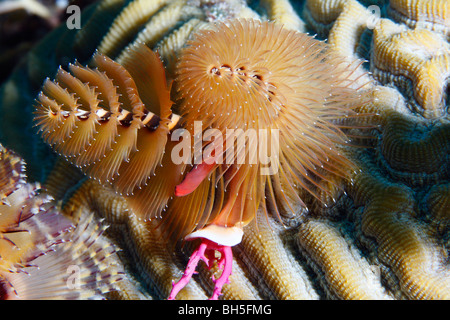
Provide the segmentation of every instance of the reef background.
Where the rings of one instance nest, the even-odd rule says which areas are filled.
[[[124,47],[144,32],[146,23],[171,26],[158,35],[151,46],[157,47],[170,42],[171,36],[196,19],[203,22],[245,14],[250,10],[258,15],[288,22],[299,21],[298,28],[328,42],[346,55],[366,60],[362,67],[374,81],[377,88],[374,102],[365,108],[380,115],[378,126],[373,132],[372,148],[352,150],[352,157],[361,169],[331,206],[324,207],[312,201],[309,214],[286,222],[286,228],[272,221],[269,227],[261,221],[257,230],[248,229],[242,243],[235,248],[236,261],[231,283],[224,288],[224,299],[450,299],[450,137],[448,85],[450,70],[450,11],[448,1],[436,1],[431,11],[426,9],[425,1],[292,1],[291,8],[288,1],[252,1],[248,6],[240,1],[233,1],[233,11],[221,1],[164,1],[160,10],[139,20],[130,15],[121,21],[116,20],[128,7],[139,2],[118,0],[92,4],[88,1],[74,2],[84,8],[82,18],[83,28],[69,31],[63,23],[67,17],[63,10],[55,10],[51,19],[38,18],[23,11],[10,14],[0,13],[0,61],[2,86],[0,90],[0,142],[20,155],[26,161],[28,181],[40,181],[55,199],[62,200],[65,208],[72,207],[84,208],[86,213],[105,219],[110,226],[106,235],[121,248],[120,259],[126,270],[127,281],[122,281],[119,291],[109,294],[108,298],[133,299],[144,298],[165,299],[171,287],[171,280],[180,276],[191,248],[185,246],[181,254],[172,254],[151,227],[138,222],[127,216],[126,202],[110,190],[88,180],[77,170],[58,160],[55,155],[40,139],[32,125],[33,102],[45,77],[53,78],[58,66],[65,66],[76,59],[85,65],[105,35],[121,23],[124,36],[110,45],[111,55],[117,58]],[[211,271],[205,270],[194,283],[183,291],[179,297],[200,299],[208,296],[207,279]],[[372,18],[369,5],[378,5],[381,20],[372,28],[367,28],[367,21]],[[158,13],[173,10],[166,21]],[[167,62],[176,50],[168,45]],[[199,10],[191,10],[194,3],[202,4]]]

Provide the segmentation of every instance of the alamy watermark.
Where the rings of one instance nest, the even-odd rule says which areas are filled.
[[[66,9],[66,13],[70,15],[67,19],[66,21],[66,25],[68,29],[72,30],[73,29],[81,29],[81,10],[79,6],[75,5],[69,5]]]
[[[194,121],[194,133],[192,138],[190,131],[182,128],[174,130],[171,135],[171,141],[179,141],[172,150],[171,157],[174,164],[199,164],[203,163],[210,164],[218,164],[239,165],[244,164],[259,165],[261,175],[272,175],[278,173],[279,163],[279,129],[248,129],[244,131],[243,129],[226,129],[224,133],[220,130],[212,128],[203,131],[202,125],[202,121]],[[69,5],[66,10],[68,17],[66,23],[67,29],[81,29],[81,10],[79,6],[75,5]],[[367,9],[370,13],[367,20],[366,25],[368,29],[374,29],[380,20],[381,14],[380,6],[375,5],[370,5]]]
[[[77,265],[69,265],[66,271],[67,275],[68,273],[69,275],[66,281],[66,285],[68,289],[73,290],[79,290],[81,286],[81,268]]]
[[[367,7],[367,9],[370,13],[370,15],[366,23],[367,28],[372,30],[376,27],[380,20],[381,16],[381,10],[379,6],[375,5],[371,5]]]
[[[68,29],[72,30],[73,29],[81,29],[81,8],[77,5],[70,5],[66,8],[66,12],[69,16],[66,21],[66,25]],[[377,5],[371,5],[366,8],[370,13],[370,14],[367,20],[366,25],[368,29],[374,29],[380,20],[381,16],[381,8]]]

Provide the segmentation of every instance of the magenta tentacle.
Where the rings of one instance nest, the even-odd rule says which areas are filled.
[[[207,248],[207,243],[202,242],[198,248],[193,253],[190,258],[184,273],[180,280],[176,283],[173,283],[173,287],[169,296],[167,300],[174,300],[179,291],[186,286],[189,282],[192,276],[195,272],[198,262],[202,259],[209,267],[209,260],[205,257],[205,252]]]
[[[196,274],[196,268],[200,260],[203,260],[210,269],[211,265],[210,261],[205,255],[207,251],[218,251],[221,253],[221,257],[218,263],[219,269],[223,268],[222,274],[217,280],[212,277],[212,279],[215,284],[214,290],[210,300],[217,300],[221,293],[222,288],[224,284],[229,283],[229,278],[232,273],[232,266],[233,258],[231,246],[220,245],[207,239],[202,239],[202,241],[198,248],[192,253],[184,273],[180,280],[178,282],[174,283],[171,291],[168,300],[174,300],[179,291],[185,287],[189,282],[193,274]],[[210,256],[212,260],[216,260],[213,252]]]
[[[231,247],[227,246],[221,246],[220,251],[222,256],[219,262],[219,268],[223,266],[223,270],[221,276],[216,280],[214,280],[215,284],[214,292],[210,300],[217,300],[220,295],[222,294],[221,291],[224,284],[229,282],[229,278],[232,273],[232,266],[233,258],[232,251]]]

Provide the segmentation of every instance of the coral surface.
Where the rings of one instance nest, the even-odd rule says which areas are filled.
[[[26,159],[28,181],[40,181],[46,193],[61,201],[64,215],[86,221],[103,219],[102,224],[110,225],[102,235],[122,250],[114,254],[124,269],[124,280],[115,283],[121,289],[106,296],[115,299],[168,298],[173,282],[181,278],[189,257],[196,249],[198,242],[183,242],[165,238],[158,219],[144,221],[134,214],[128,199],[109,186],[87,177],[75,166],[58,156],[43,143],[32,121],[37,97],[46,78],[64,77],[59,65],[65,70],[76,60],[83,65],[89,64],[95,51],[123,65],[135,58],[131,49],[141,42],[159,53],[164,63],[168,82],[175,78],[178,57],[188,41],[200,30],[210,30],[214,22],[240,18],[271,20],[284,24],[287,29],[314,34],[350,60],[362,59],[351,79],[363,90],[370,90],[372,97],[358,110],[375,116],[358,119],[358,127],[351,128],[349,134],[356,146],[345,147],[345,152],[357,168],[350,178],[339,183],[321,185],[322,189],[333,191],[316,194],[319,200],[303,189],[297,191],[309,210],[300,210],[294,215],[257,215],[255,222],[245,226],[241,243],[233,247],[233,267],[229,282],[222,286],[222,299],[450,299],[450,269],[448,256],[450,248],[450,158],[450,126],[448,113],[449,41],[449,1],[390,1],[340,0],[270,1],[170,0],[146,1],[105,0],[86,8],[81,17],[82,29],[69,30],[63,25],[52,32],[32,50],[2,87],[0,93],[0,142]],[[177,299],[207,299],[213,292],[211,277],[220,278],[220,264],[198,264],[197,274],[177,295]],[[4,268],[8,273],[18,265],[15,259]],[[6,203],[10,196],[11,190],[2,192],[1,200]],[[11,175],[20,184],[27,185],[19,175]],[[0,181],[0,186],[7,189],[9,182]],[[52,277],[42,270],[39,277]],[[90,236],[96,232],[86,228]]]

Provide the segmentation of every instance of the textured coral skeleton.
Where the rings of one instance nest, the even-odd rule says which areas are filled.
[[[184,243],[164,239],[158,218],[145,223],[129,213],[134,209],[126,197],[92,179],[86,179],[78,169],[61,160],[47,166],[35,165],[37,157],[48,157],[49,152],[36,142],[32,142],[33,155],[29,154],[20,139],[22,132],[9,126],[8,122],[22,123],[24,127],[31,127],[31,107],[45,77],[53,77],[64,56],[65,63],[78,59],[86,64],[100,43],[119,64],[127,64],[139,39],[159,52],[165,65],[168,82],[175,78],[176,60],[188,40],[201,29],[211,29],[211,22],[236,18],[272,19],[284,23],[285,27],[303,32],[310,31],[326,38],[329,45],[352,61],[356,58],[368,59],[370,63],[358,66],[353,76],[359,87],[373,90],[373,101],[362,106],[358,112],[377,114],[378,128],[371,130],[370,148],[348,148],[349,157],[360,169],[348,179],[324,186],[333,193],[319,192],[320,201],[304,190],[298,191],[309,210],[293,216],[280,211],[283,224],[261,212],[245,229],[241,243],[235,246],[230,282],[222,286],[222,299],[314,299],[327,298],[350,299],[448,299],[450,294],[448,257],[449,243],[449,157],[449,129],[445,83],[448,76],[444,67],[434,71],[434,61],[446,61],[448,42],[448,25],[445,20],[446,1],[436,2],[425,18],[423,1],[392,1],[388,4],[378,3],[383,15],[373,29],[367,27],[368,1],[307,1],[294,7],[287,1],[260,1],[265,9],[257,10],[241,1],[234,1],[232,6],[220,1],[156,1],[158,8],[145,5],[145,1],[103,1],[86,12],[85,28],[73,34],[56,33],[31,53],[27,64],[2,88],[2,129],[2,139],[23,153],[36,175],[46,170],[45,188],[55,199],[64,199],[64,210],[68,215],[75,208],[81,208],[82,215],[94,214],[111,227],[104,234],[116,242],[121,249],[119,256],[130,282],[118,282],[122,287],[111,298],[168,298],[173,282],[181,278],[188,257],[199,245],[197,241]],[[198,273],[177,295],[177,299],[206,299],[214,291],[210,278],[218,279],[221,275],[220,264],[210,263],[206,268],[199,264]],[[56,46],[55,60],[43,63],[44,47],[54,43],[54,39],[63,39],[77,55],[72,57],[63,46]],[[13,110],[16,105],[28,105],[29,118],[18,117]],[[15,95],[23,78],[27,79],[29,97]],[[417,49],[424,55],[418,59],[406,54]],[[427,48],[419,41],[424,37],[432,40]],[[386,34],[392,24],[399,26],[394,33]],[[360,117],[359,126],[373,125]],[[425,86],[415,88],[412,83],[421,81]],[[103,22],[102,32],[96,32],[99,21]],[[361,134],[357,129],[349,132],[357,137]],[[430,75],[434,82],[427,81],[422,75]]]

